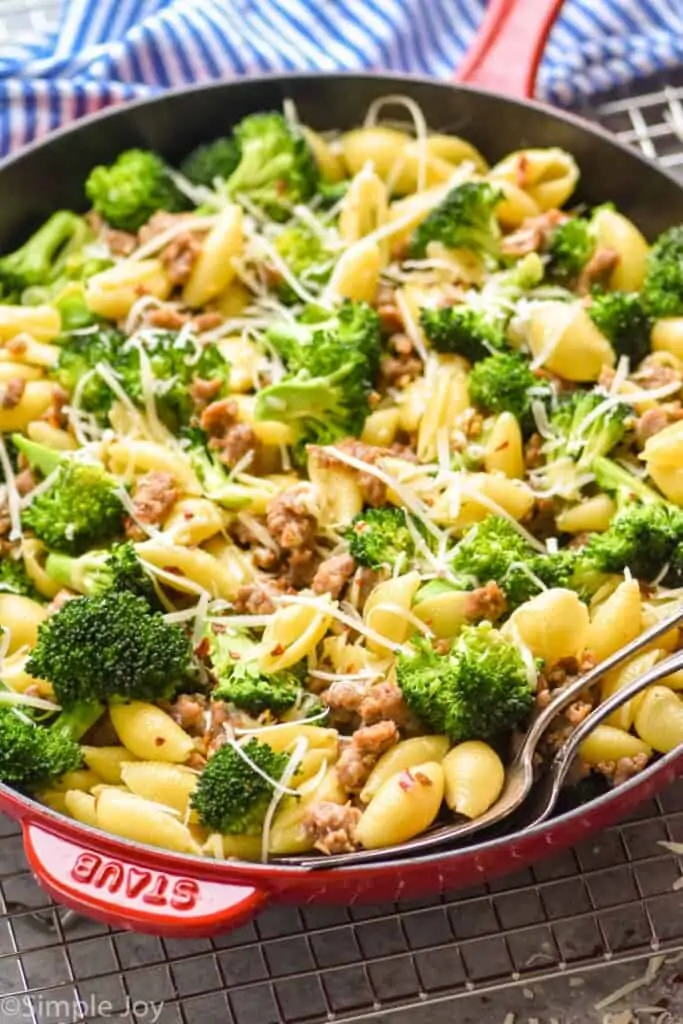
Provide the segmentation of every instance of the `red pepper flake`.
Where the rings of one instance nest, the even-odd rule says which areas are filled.
[[[160,747],[164,745],[166,741],[163,737],[159,736],[158,736],[154,738],[154,744],[156,747]]]
[[[432,786],[433,784],[432,780],[426,773],[422,772],[416,772],[414,776],[415,780],[424,786]]]
[[[279,644],[272,648],[270,652],[272,656],[278,656],[284,653],[285,647],[281,644]]]
[[[408,792],[415,786],[415,780],[409,768],[400,774],[398,781],[399,786],[404,792]]]

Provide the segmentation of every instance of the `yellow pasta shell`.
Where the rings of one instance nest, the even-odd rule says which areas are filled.
[[[133,760],[135,756],[123,746],[103,746],[99,747],[83,745],[81,749],[86,766],[93,771],[106,783],[112,785],[118,785],[122,782],[121,773],[122,765]]]
[[[488,744],[477,740],[460,743],[447,753],[442,762],[445,784],[445,801],[450,809],[471,819],[477,818],[490,808],[499,797],[505,783],[505,769],[499,756]]]
[[[91,827],[97,827],[96,798],[90,794],[79,790],[68,790],[64,795],[64,806],[66,813],[76,820]]]
[[[163,812],[147,801],[129,793],[113,788],[107,788],[98,794],[96,802],[97,823],[100,828],[133,841],[158,847],[180,853],[199,854],[201,849],[186,826],[169,813]]]
[[[136,701],[110,705],[110,717],[115,730],[123,745],[141,760],[149,760],[179,763],[185,762],[194,749],[193,739],[165,712],[153,704]]]
[[[588,610],[573,591],[562,588],[550,588],[519,607],[501,629],[502,634],[512,639],[518,636],[527,646],[535,657],[542,658],[549,666],[565,658],[579,655],[585,649],[590,625]]]
[[[357,841],[366,849],[375,849],[404,842],[425,831],[432,824],[438,813],[444,796],[444,774],[441,765],[433,760],[399,772],[386,780],[374,796],[361,816],[356,832]]]
[[[85,290],[85,300],[88,307],[93,313],[111,320],[117,320],[125,318],[134,304],[143,295],[150,295],[162,300],[168,299],[172,286],[159,259],[146,259],[144,260],[125,260],[95,275],[88,280]]]
[[[584,762],[590,765],[596,765],[606,762],[619,760],[624,757],[632,757],[642,754],[650,755],[652,751],[648,744],[641,739],[623,730],[607,724],[599,724],[579,747],[579,755]]]
[[[235,275],[233,259],[240,254],[244,244],[243,221],[243,211],[239,205],[233,203],[226,206],[218,215],[215,223],[204,240],[199,254],[183,291],[183,301],[191,308],[199,308],[225,291],[232,281]]]
[[[683,742],[683,704],[675,692],[666,686],[658,685],[648,688],[636,712],[634,722],[636,732],[647,744],[660,753],[666,753],[674,749]]]
[[[121,765],[121,779],[131,792],[145,799],[172,807],[183,816],[187,813],[191,796],[196,788],[198,777],[196,773],[180,765],[158,762],[128,761]]]
[[[369,803],[388,779],[400,772],[427,762],[441,762],[448,751],[449,743],[448,737],[437,735],[414,737],[401,741],[383,754],[372,770],[360,795],[360,800],[365,804]]]
[[[45,607],[36,601],[20,595],[0,592],[0,627],[9,632],[9,642],[8,653],[12,654],[24,646],[34,647],[37,641],[39,625],[48,618],[48,613]]]
[[[622,582],[610,596],[598,606],[593,615],[586,640],[586,645],[600,662],[640,634],[642,626],[642,613],[640,589],[638,582],[632,579]]]

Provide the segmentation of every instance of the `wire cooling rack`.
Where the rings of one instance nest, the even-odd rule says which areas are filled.
[[[17,826],[0,816],[0,1024],[71,1024],[75,1021],[176,1024],[287,1024],[364,1021],[370,1024],[650,1024],[683,1024],[683,863],[661,843],[683,841],[683,779],[620,826],[532,868],[478,888],[421,901],[375,906],[272,908],[252,924],[214,940],[165,940],[116,931],[56,908],[36,885],[27,867]],[[616,93],[585,113],[683,178],[683,75],[658,78],[634,97]],[[51,0],[0,0],[0,44],[43,33],[54,21],[57,5]]]

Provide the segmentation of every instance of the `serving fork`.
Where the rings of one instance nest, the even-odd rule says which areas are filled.
[[[537,712],[512,761],[506,769],[505,784],[499,797],[485,813],[475,819],[439,826],[409,841],[384,848],[323,856],[278,857],[277,862],[318,869],[367,862],[420,852],[435,847],[448,845],[487,829],[493,829],[519,809],[533,791],[533,798],[528,819],[523,820],[525,829],[544,821],[555,807],[568,772],[580,745],[598,724],[633,697],[659,680],[683,668],[683,650],[672,654],[621,688],[591,711],[574,730],[555,755],[547,771],[540,778],[535,785],[535,757],[539,742],[554,718],[569,707],[585,691],[648,645],[683,621],[683,601],[674,613],[656,623],[587,672],[556,691],[546,707]]]

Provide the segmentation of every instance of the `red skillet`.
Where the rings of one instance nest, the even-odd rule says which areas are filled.
[[[545,39],[562,0],[493,0],[478,39],[458,77],[476,88],[409,78],[362,75],[288,76],[203,86],[102,113],[27,149],[0,167],[0,236],[7,245],[59,206],[83,208],[82,183],[93,164],[113,159],[121,150],[138,145],[156,148],[172,160],[182,157],[197,143],[216,136],[247,113],[278,108],[288,96],[295,101],[303,121],[319,128],[347,128],[360,123],[370,102],[384,94],[402,92],[420,103],[432,128],[462,134],[493,160],[523,146],[561,146],[574,154],[583,172],[579,198],[592,204],[611,199],[652,238],[673,222],[683,222],[683,188],[648,162],[584,121],[529,101]],[[304,868],[214,861],[173,854],[124,841],[68,820],[8,788],[0,786],[0,808],[22,823],[26,853],[36,876],[57,901],[115,926],[170,936],[208,935],[243,924],[272,900],[341,902],[394,900],[474,883],[518,868],[581,839],[591,831],[603,828],[675,778],[683,764],[683,751],[671,753],[616,790],[530,830],[451,851],[351,868]]]

